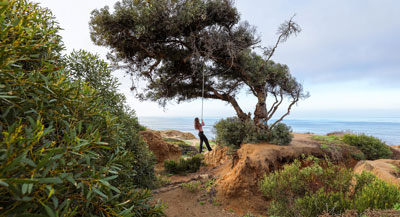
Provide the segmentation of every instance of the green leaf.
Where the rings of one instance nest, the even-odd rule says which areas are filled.
[[[22,194],[23,194],[27,193],[28,189],[28,184],[23,184],[22,187],[21,192],[22,190]]]
[[[115,175],[108,177],[104,178],[104,180],[109,181],[117,178],[118,176],[119,175]]]
[[[103,193],[94,187],[92,188],[93,192],[94,192],[99,195],[107,199],[109,198]]]
[[[9,186],[8,183],[1,180],[0,181],[0,185],[7,187]]]
[[[39,181],[39,183],[43,183],[56,184],[61,184],[64,182],[58,177],[52,177],[48,178],[42,178],[38,179]]]
[[[50,217],[56,217],[56,216],[52,209],[44,204],[43,205],[47,213]]]

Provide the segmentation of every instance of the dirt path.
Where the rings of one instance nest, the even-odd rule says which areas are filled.
[[[237,199],[240,203],[229,204],[224,201],[220,201],[216,200],[216,193],[215,189],[212,189],[210,194],[210,189],[206,190],[205,191],[204,186],[207,181],[212,179],[217,168],[207,167],[209,168],[203,168],[198,173],[185,176],[174,176],[170,177],[171,183],[166,187],[153,191],[153,195],[156,200],[159,200],[168,206],[165,211],[166,217],[239,217],[246,213],[246,209],[255,205],[251,203],[256,203],[255,198],[247,198],[243,197],[242,200]],[[310,135],[302,134],[294,134],[294,138],[291,144],[296,145],[300,144],[308,146],[314,146],[316,142],[310,138]],[[191,193],[187,188],[181,186],[181,183],[194,183],[197,182],[201,182],[199,189]],[[265,204],[260,198],[256,205]],[[198,140],[192,140],[193,144]],[[162,169],[161,165],[158,172]]]
[[[210,203],[209,201],[205,201],[201,200],[202,192],[198,192],[192,193],[180,187],[173,190],[161,193],[155,194],[154,197],[160,200],[169,207],[165,211],[166,217],[236,217],[240,216],[232,212],[224,210],[222,206]]]

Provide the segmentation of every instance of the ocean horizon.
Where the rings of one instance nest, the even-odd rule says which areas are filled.
[[[374,118],[370,119],[354,119],[350,120],[330,119],[286,119],[281,121],[292,128],[293,132],[300,133],[309,133],[323,135],[333,132],[340,131],[350,131],[354,133],[363,133],[367,135],[377,137],[389,145],[400,145],[400,118]],[[189,132],[198,137],[197,132],[194,128],[194,117],[138,117],[140,124],[154,130],[176,130],[184,132]],[[213,129],[214,124],[222,118],[218,117],[209,117],[204,119],[205,125],[203,128],[206,135],[209,139],[215,139],[215,133]]]

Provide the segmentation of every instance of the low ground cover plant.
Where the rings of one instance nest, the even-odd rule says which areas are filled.
[[[361,213],[368,209],[391,209],[395,204],[400,202],[400,191],[399,187],[388,184],[378,179],[374,175],[367,173],[363,173],[360,175],[353,174],[351,170],[334,165],[326,159],[322,160],[312,157],[302,161],[296,160],[291,164],[285,165],[283,169],[265,176],[260,185],[261,192],[268,198],[272,200],[268,208],[268,214],[276,216],[317,216],[323,213],[328,213],[334,215],[343,213],[347,210],[352,209],[356,210]]]
[[[172,160],[168,160],[164,161],[164,167],[167,172],[174,174],[181,174],[197,172],[202,164],[203,159],[203,155],[199,154],[198,154],[191,157],[186,158],[181,158],[177,161]]]

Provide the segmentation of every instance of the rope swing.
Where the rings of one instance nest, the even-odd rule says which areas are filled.
[[[203,120],[203,113],[204,107],[203,109],[204,105],[204,89],[205,77],[204,72],[203,70],[203,74],[202,87],[202,101],[201,116],[201,120]]]

